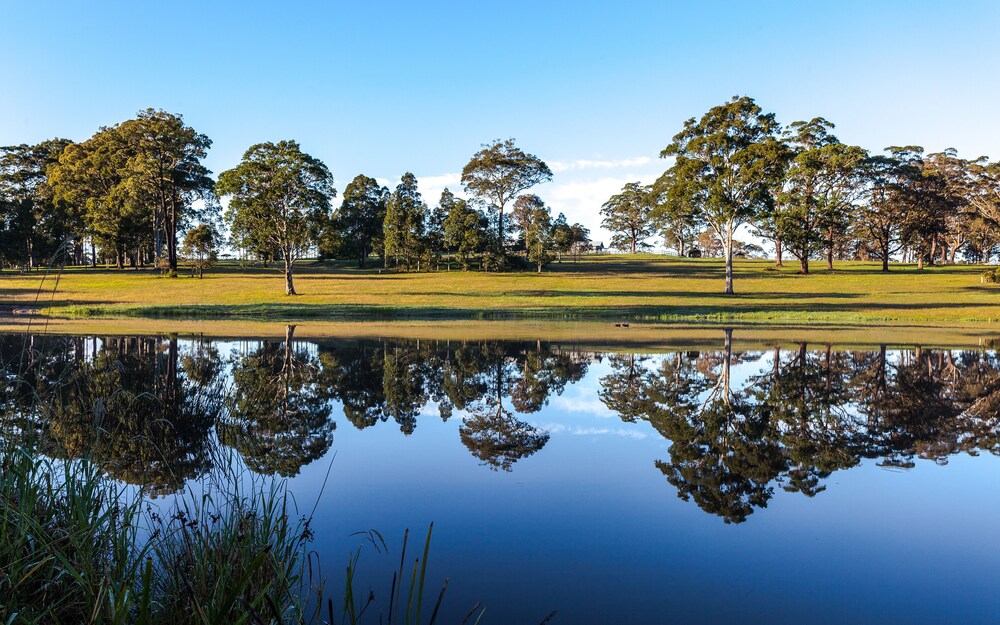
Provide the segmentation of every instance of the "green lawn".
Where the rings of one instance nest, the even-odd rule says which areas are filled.
[[[606,256],[550,264],[544,274],[526,273],[485,274],[476,272],[380,273],[376,270],[359,271],[341,263],[302,264],[297,267],[296,286],[300,296],[283,296],[283,278],[277,269],[246,269],[230,264],[213,269],[201,280],[185,276],[170,280],[147,271],[70,268],[42,282],[40,273],[24,275],[8,272],[0,275],[0,300],[5,308],[41,308],[49,315],[71,317],[131,317],[295,319],[478,319],[509,318],[569,319],[641,319],[671,321],[821,322],[826,323],[903,322],[939,323],[1000,321],[1000,286],[980,284],[981,267],[960,265],[929,268],[920,273],[912,266],[894,266],[892,272],[884,275],[877,264],[841,262],[835,272],[820,270],[809,276],[798,275],[794,266],[774,272],[771,260],[736,261],[736,296],[723,296],[723,262],[717,259],[682,259],[652,255]]]

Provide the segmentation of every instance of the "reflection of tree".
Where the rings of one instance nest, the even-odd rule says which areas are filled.
[[[494,470],[511,471],[514,464],[519,460],[527,457],[542,449],[549,439],[548,433],[518,419],[499,403],[493,405],[482,405],[470,411],[468,416],[464,418],[459,430],[462,442],[477,459]]]
[[[849,395],[843,383],[842,371],[828,346],[821,360],[810,355],[805,343],[801,343],[790,362],[781,367],[780,350],[776,347],[772,371],[756,377],[754,399],[763,416],[777,425],[789,464],[785,489],[813,496],[825,489],[821,482],[835,471],[856,465],[858,461],[855,445],[853,422],[844,409],[849,399]]]
[[[704,510],[718,515],[728,522],[743,522],[757,507],[765,507],[773,492],[772,482],[785,467],[785,462],[775,438],[770,421],[741,393],[732,388],[732,330],[726,330],[724,348],[718,368],[714,370],[714,380],[708,380],[708,395],[700,404],[696,404],[692,391],[700,391],[705,387],[688,376],[681,376],[682,383],[678,386],[668,384],[658,392],[667,402],[656,404],[656,411],[649,416],[651,424],[673,442],[669,449],[670,461],[657,461],[656,466],[678,490],[678,496],[685,500],[692,499]]]
[[[776,347],[773,362],[741,389],[732,387],[732,365],[747,356],[733,355],[729,331],[721,351],[685,358],[681,353],[665,355],[658,370],[638,365],[632,356],[611,357],[613,373],[602,379],[601,399],[626,421],[645,420],[671,442],[669,460],[655,464],[678,490],[678,495],[731,522],[739,522],[771,499],[774,483],[811,497],[824,489],[823,481],[835,471],[857,465],[862,458],[879,458],[881,463],[900,467],[912,466],[914,456],[942,462],[959,450],[1000,452],[1000,371],[996,354],[937,352],[918,349],[900,352],[894,363],[883,345],[877,352],[834,352],[829,345],[821,352],[809,352],[804,343],[785,360]]]
[[[54,454],[75,458],[86,456],[95,460],[112,476],[130,483],[146,485],[155,493],[171,492],[212,466],[208,436],[219,409],[218,394],[179,375],[177,337],[171,337],[164,343],[157,339],[105,338],[103,349],[89,360],[79,362],[72,373],[60,382],[59,389],[48,401],[39,404],[42,419],[48,424],[48,435]]]
[[[503,398],[507,390],[516,386],[516,374],[519,369],[507,355],[501,345],[495,344],[484,350],[487,360],[485,372],[492,372],[492,380],[488,386],[493,390],[469,410],[459,430],[461,440],[474,456],[493,470],[511,471],[514,463],[542,449],[549,439],[548,433],[518,419],[509,411],[503,407]]]
[[[332,443],[335,424],[330,418],[330,406],[323,387],[317,383],[319,372],[318,363],[303,346],[297,349],[293,342],[294,326],[288,326],[284,343],[266,341],[253,353],[240,357],[234,366],[232,375],[233,389],[226,401],[228,413],[217,426],[220,441],[237,450],[251,469],[258,473],[294,476],[307,464],[322,456]]]

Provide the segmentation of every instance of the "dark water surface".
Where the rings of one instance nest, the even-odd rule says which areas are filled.
[[[311,510],[329,473],[329,481],[316,509],[314,546],[333,585],[339,587],[349,552],[361,543],[356,531],[377,528],[394,548],[390,555],[363,553],[359,576],[379,592],[388,587],[404,528],[412,528],[419,542],[429,522],[435,523],[428,576],[435,595],[441,579],[451,578],[441,622],[457,623],[478,600],[488,609],[482,623],[537,623],[557,609],[556,623],[988,623],[1000,618],[1000,358],[994,350],[878,346],[845,348],[808,342],[747,348],[720,329],[718,341],[682,351],[605,350],[539,341],[293,340],[215,340],[169,337],[84,337],[0,335],[3,382],[1,433],[37,428],[48,454],[95,457],[116,477],[164,497],[191,486],[226,456],[258,473],[284,475],[301,507]]]

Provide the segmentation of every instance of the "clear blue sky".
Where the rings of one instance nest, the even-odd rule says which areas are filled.
[[[685,120],[736,94],[750,95],[785,122],[821,115],[835,122],[841,139],[875,150],[891,144],[921,144],[933,151],[953,146],[966,156],[1000,156],[998,32],[1000,1],[743,2],[228,2],[0,2],[0,144],[34,142],[56,135],[82,141],[100,126],[116,123],[149,106],[179,113],[214,141],[208,164],[216,173],[234,165],[249,144],[292,137],[330,166],[340,190],[358,172],[394,183],[405,170],[414,171],[432,204],[445,183],[456,189],[457,172],[482,142],[514,136],[522,147],[555,165],[556,179],[537,190],[553,207],[597,230],[599,204],[627,180],[652,180],[664,167],[656,157]]]

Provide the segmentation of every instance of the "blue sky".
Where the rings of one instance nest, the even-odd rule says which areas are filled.
[[[394,184],[405,170],[414,171],[429,202],[435,203],[443,185],[457,189],[457,173],[482,142],[509,137],[554,166],[556,179],[536,190],[556,210],[591,227],[599,240],[599,205],[627,180],[652,180],[665,167],[658,154],[685,120],[736,94],[750,95],[784,122],[821,115],[835,122],[841,139],[875,150],[891,144],[921,144],[933,151],[953,146],[966,156],[1000,156],[1000,124],[997,119],[1000,3],[990,1],[774,2],[267,2],[0,2],[0,144],[38,141],[55,135],[84,140],[99,126],[116,123],[149,106],[176,112],[215,141],[208,164],[216,173],[234,165],[249,144],[292,137],[331,167],[339,189],[360,172]]]

